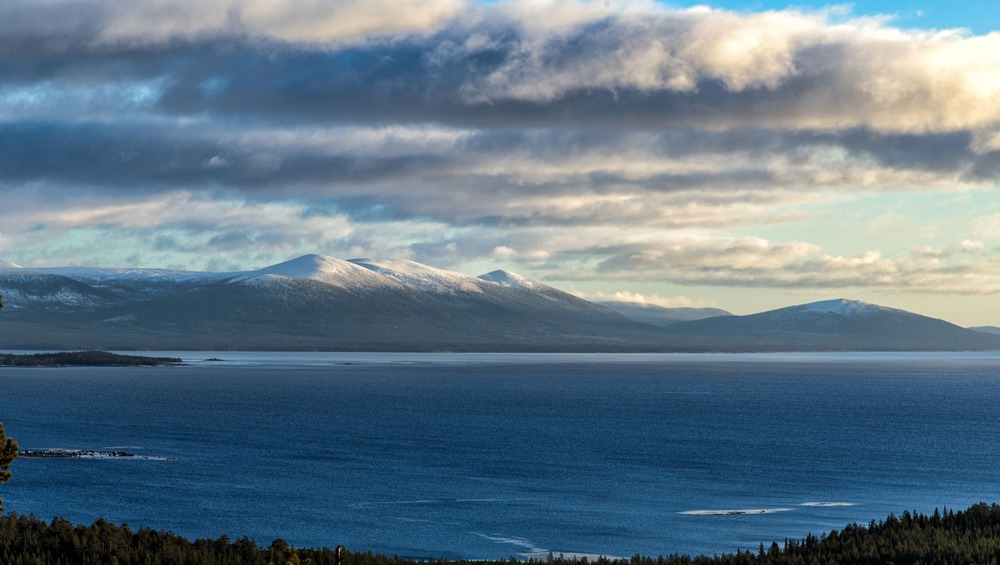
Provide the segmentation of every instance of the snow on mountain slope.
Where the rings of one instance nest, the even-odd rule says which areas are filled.
[[[478,278],[485,281],[506,286],[531,289],[536,289],[547,286],[542,284],[521,275],[503,270],[497,270],[481,275]]]
[[[112,268],[90,267],[50,267],[25,269],[26,272],[33,272],[59,275],[90,283],[101,283],[125,281],[138,282],[165,282],[180,283],[210,281],[220,280],[233,275],[233,273],[204,272],[150,268]]]
[[[487,285],[483,288],[495,291],[499,289],[505,290],[508,294],[514,294],[524,297],[531,297],[537,306],[539,299],[547,303],[546,307],[558,304],[564,308],[593,310],[597,309],[606,313],[611,312],[603,306],[587,301],[555,288],[515,273],[503,270],[497,270],[478,276],[480,282]]]
[[[780,310],[789,313],[807,313],[834,314],[843,316],[858,315],[872,315],[882,313],[899,313],[903,311],[860,301],[840,298],[832,300],[822,301],[787,308]]]
[[[31,304],[46,303],[44,304],[75,306],[95,306],[104,305],[107,301],[95,299],[91,296],[67,287],[61,287],[51,292],[40,293],[0,287],[7,307],[11,309],[19,309]]]
[[[110,281],[141,281],[146,280],[151,281],[186,282],[202,280],[218,280],[232,275],[232,273],[223,273],[177,270],[157,268],[115,268],[76,266],[48,267],[26,267],[0,259],[0,271],[13,271],[19,274],[32,274],[57,275],[92,284]]]
[[[15,310],[34,305],[43,305],[47,308],[54,307],[96,307],[111,304],[116,300],[108,291],[94,287],[71,278],[53,274],[45,274],[17,269],[0,271],[0,293],[3,297],[6,307]]]
[[[776,325],[775,327],[797,327],[801,329],[809,328],[822,331],[828,331],[822,328],[852,328],[856,331],[866,331],[867,328],[891,323],[902,324],[928,321],[941,322],[936,320],[901,310],[855,300],[836,299],[786,307],[747,316],[738,317]]]
[[[1000,350],[1000,338],[908,312],[852,300],[823,301],[744,316],[718,316],[653,328],[635,323],[615,311],[502,269],[476,277],[402,260],[355,259],[348,261],[317,255],[308,255],[257,270],[233,273],[201,273],[155,269],[109,269],[78,267],[27,269],[0,261],[0,292],[9,311],[0,327],[0,340],[7,344],[46,348],[68,345],[108,348],[232,348],[400,350],[731,351]]]
[[[387,260],[362,258],[348,260],[353,264],[399,282],[404,285],[414,289],[437,294],[482,293],[482,281],[476,278],[466,274],[439,269],[408,260]]]
[[[401,285],[396,281],[373,271],[343,260],[316,254],[310,254],[281,263],[238,275],[228,280],[229,283],[245,283],[260,284],[287,279],[301,279],[317,281],[347,290],[399,289]]]
[[[879,350],[886,351],[909,350],[975,350],[1000,348],[1000,340],[997,336],[971,331],[942,320],[902,310],[851,300],[838,299],[794,306],[743,316],[716,317],[675,324],[664,329],[668,332],[703,339],[710,338],[730,348],[749,350]]]
[[[25,276],[56,277],[71,280],[90,287],[95,290],[108,291],[118,299],[130,301],[147,299],[154,296],[161,296],[198,285],[216,282],[232,275],[232,273],[201,272],[150,268],[110,268],[73,266],[69,267],[24,268],[5,270],[0,270],[0,273],[9,274],[13,276]],[[67,304],[72,304],[72,300],[62,300]]]

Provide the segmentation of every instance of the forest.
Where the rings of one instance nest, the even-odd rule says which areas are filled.
[[[519,563],[557,565],[907,565],[1000,564],[1000,505],[979,503],[963,511],[937,510],[930,516],[907,511],[867,525],[854,524],[817,536],[760,546],[757,550],[714,556],[675,555],[614,560],[603,558],[591,561],[551,555],[541,560],[464,561],[428,559],[418,560],[344,550],[341,565],[514,565]],[[195,565],[208,564],[231,565],[282,565],[289,564],[336,565],[338,561],[335,549],[296,549],[280,539],[263,548],[245,537],[234,541],[224,536],[214,540],[203,539],[191,541],[175,534],[144,528],[134,531],[126,524],[117,526],[101,519],[89,526],[76,525],[59,518],[48,521],[12,513],[0,518],[0,563],[7,565],[82,565],[86,564],[145,565]]]
[[[64,352],[21,354],[0,353],[0,366],[44,367],[53,366],[149,366],[174,365],[183,363],[182,359],[174,357],[159,357],[128,355],[117,354],[104,351],[70,351]]]

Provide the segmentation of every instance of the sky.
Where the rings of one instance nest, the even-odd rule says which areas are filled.
[[[1000,3],[992,1],[798,2],[732,0],[710,4],[638,0],[8,0],[0,7],[0,259],[31,267],[75,265],[228,271],[254,269],[312,252],[338,257],[402,258],[476,275],[502,267],[590,299],[627,299],[668,306],[712,306],[743,314],[842,296],[913,311],[965,325],[1000,325],[1000,31]]]

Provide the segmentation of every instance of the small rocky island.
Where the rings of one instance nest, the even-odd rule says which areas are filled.
[[[183,363],[182,359],[174,357],[159,357],[128,355],[117,354],[104,351],[76,351],[72,352],[38,353],[34,354],[18,354],[0,353],[0,366],[37,367],[82,366],[154,366],[177,365]]]
[[[120,459],[142,461],[169,461],[175,459],[171,457],[144,455],[137,455],[131,452],[113,448],[105,449],[67,449],[56,448],[52,449],[26,449],[18,452],[18,458],[29,459]]]
[[[50,449],[48,450],[23,450],[18,453],[18,457],[23,458],[101,458],[124,457],[136,457],[133,453],[122,451],[98,450],[78,450],[56,449]]]

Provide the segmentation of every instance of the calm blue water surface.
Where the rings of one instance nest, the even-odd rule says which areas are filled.
[[[155,368],[0,369],[0,420],[24,448],[126,449],[149,459],[19,459],[12,467],[14,480],[0,489],[8,510],[87,523],[99,518],[173,531],[189,537],[250,536],[264,546],[279,537],[297,546],[336,546],[410,556],[485,558],[571,553],[617,556],[729,552],[881,518],[905,509],[929,512],[936,507],[962,508],[979,501],[1000,501],[1000,354],[577,355],[295,354],[181,353],[191,366]],[[762,514],[718,515],[711,511],[768,510]],[[203,362],[214,354],[224,362]]]

